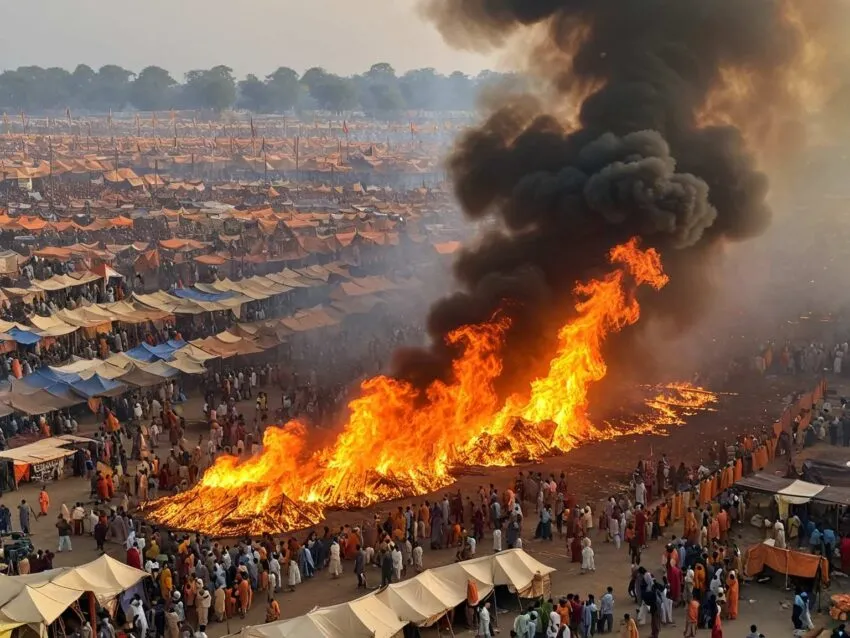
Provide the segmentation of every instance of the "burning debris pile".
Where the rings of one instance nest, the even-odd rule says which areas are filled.
[[[396,353],[395,375],[369,379],[349,407],[348,421],[332,445],[310,446],[305,428],[295,422],[266,431],[263,454],[242,462],[221,458],[188,493],[146,504],[147,518],[175,528],[199,530],[218,535],[292,529],[316,522],[327,507],[357,507],[402,496],[426,493],[450,483],[454,468],[476,465],[507,465],[615,434],[588,419],[588,387],[606,377],[608,363],[622,371],[651,358],[633,328],[642,313],[679,332],[701,317],[712,297],[710,267],[725,243],[757,236],[770,222],[767,177],[758,170],[749,144],[767,148],[784,122],[801,114],[799,94],[819,74],[808,64],[830,58],[818,54],[845,40],[846,2],[779,0],[429,0],[429,12],[448,40],[462,46],[495,45],[517,30],[532,29],[537,37],[529,62],[551,84],[554,106],[528,96],[509,98],[476,129],[461,137],[448,164],[458,200],[470,220],[492,219],[490,234],[461,252],[454,270],[461,290],[434,305],[428,321],[433,347]],[[676,422],[683,411],[709,405],[709,395],[695,391],[656,401],[654,412],[631,430],[648,430],[657,422]]]
[[[433,491],[450,483],[455,469],[473,466],[503,466],[570,449],[582,441],[609,438],[626,432],[647,431],[662,423],[673,406],[702,409],[715,399],[711,393],[670,386],[666,391],[665,411],[626,431],[595,427],[587,417],[587,389],[606,374],[600,348],[606,334],[638,321],[640,309],[632,290],[636,284],[662,288],[667,281],[655,250],[641,251],[634,240],[611,251],[610,259],[617,267],[604,278],[577,287],[577,317],[561,329],[560,344],[547,375],[532,382],[529,392],[500,401],[493,384],[501,372],[500,343],[508,324],[504,317],[478,326],[466,326],[449,336],[463,353],[454,361],[453,382],[434,381],[423,396],[408,382],[380,376],[363,383],[362,395],[351,403],[348,424],[330,447],[309,453],[305,428],[296,422],[266,430],[263,453],[241,463],[233,457],[221,457],[192,490],[146,504],[145,517],[172,528],[195,530],[217,536],[279,532],[306,527],[320,521],[326,507],[360,507],[387,500]]]

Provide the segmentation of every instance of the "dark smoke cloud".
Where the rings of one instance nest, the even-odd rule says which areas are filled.
[[[515,319],[506,344],[506,371],[519,370],[525,377],[545,360],[553,323],[560,324],[568,315],[573,285],[601,271],[610,248],[636,234],[660,250],[672,283],[644,303],[644,311],[668,319],[672,328],[684,329],[697,319],[711,298],[711,280],[706,268],[724,240],[741,240],[760,234],[770,222],[767,178],[758,169],[743,134],[771,129],[774,118],[795,115],[800,104],[787,86],[787,73],[800,57],[804,43],[803,25],[787,11],[795,3],[765,0],[431,0],[425,10],[450,42],[463,47],[496,46],[515,31],[530,26],[544,34],[528,60],[535,73],[549,78],[562,103],[581,96],[577,127],[568,128],[533,97],[514,99],[491,114],[484,124],[462,137],[448,164],[459,202],[470,220],[496,219],[495,227],[480,244],[464,250],[455,265],[463,291],[435,305],[428,326],[437,345],[449,330],[470,322],[484,321],[501,309]],[[438,345],[431,352],[403,353],[397,362],[400,373],[420,381],[446,373],[452,354]],[[745,90],[727,96],[719,92],[732,74],[745,78]],[[843,11],[843,5],[824,0],[824,11]],[[717,120],[738,125],[706,125]]]

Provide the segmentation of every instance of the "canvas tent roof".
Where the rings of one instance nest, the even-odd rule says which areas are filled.
[[[765,474],[757,474],[739,481],[734,485],[748,490],[765,493],[775,494],[791,504],[802,504],[813,500],[819,502],[835,504],[845,504],[850,503],[850,488],[839,486],[827,486],[795,479],[783,478]]]
[[[106,554],[89,563],[71,568],[61,568],[24,576],[0,576],[0,622],[10,622],[40,626],[52,623],[70,606],[86,592],[92,591],[100,602],[104,602],[138,583],[149,574],[119,562]]]
[[[400,634],[407,622],[400,619],[393,610],[380,602],[373,593],[353,601],[315,610],[303,616],[263,625],[244,627],[241,633],[242,638],[299,638],[303,636],[323,638],[393,638]]]
[[[395,584],[351,602],[331,607],[318,608],[300,617],[241,629],[241,638],[300,638],[304,636],[328,638],[395,638],[409,621],[422,626],[432,624],[449,611],[466,599],[468,580],[476,580],[481,599],[491,592],[495,585],[506,585],[520,592],[528,588],[537,577],[551,574],[554,569],[538,561],[519,549],[514,549],[422,572],[411,579]]]

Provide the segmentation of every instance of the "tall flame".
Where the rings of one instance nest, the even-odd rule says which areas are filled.
[[[429,492],[451,483],[453,468],[475,465],[508,466],[520,459],[537,459],[550,452],[569,450],[580,442],[612,434],[593,425],[587,415],[589,386],[605,376],[607,369],[600,350],[607,335],[639,320],[640,308],[633,291],[638,284],[660,289],[668,282],[656,250],[640,250],[636,238],[613,249],[609,257],[615,268],[605,277],[576,286],[576,317],[561,328],[556,352],[546,376],[532,381],[527,395],[500,399],[493,384],[503,370],[499,351],[509,322],[501,316],[486,324],[463,327],[449,334],[448,341],[462,352],[453,364],[451,382],[435,381],[422,392],[407,381],[379,376],[362,383],[361,396],[349,403],[349,418],[341,433],[331,445],[310,454],[306,428],[297,422],[266,429],[262,454],[241,462],[231,456],[218,459],[196,486],[186,492],[146,504],[147,518],[178,529],[191,529],[217,535],[296,529],[319,521],[326,507],[364,506],[380,501]]]

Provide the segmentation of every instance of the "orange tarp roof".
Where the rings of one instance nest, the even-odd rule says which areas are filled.
[[[455,252],[461,248],[462,244],[458,241],[450,241],[434,244],[435,250],[440,254],[451,254]]]
[[[132,219],[125,217],[119,216],[110,220],[109,220],[114,227],[132,227],[134,223]]]

